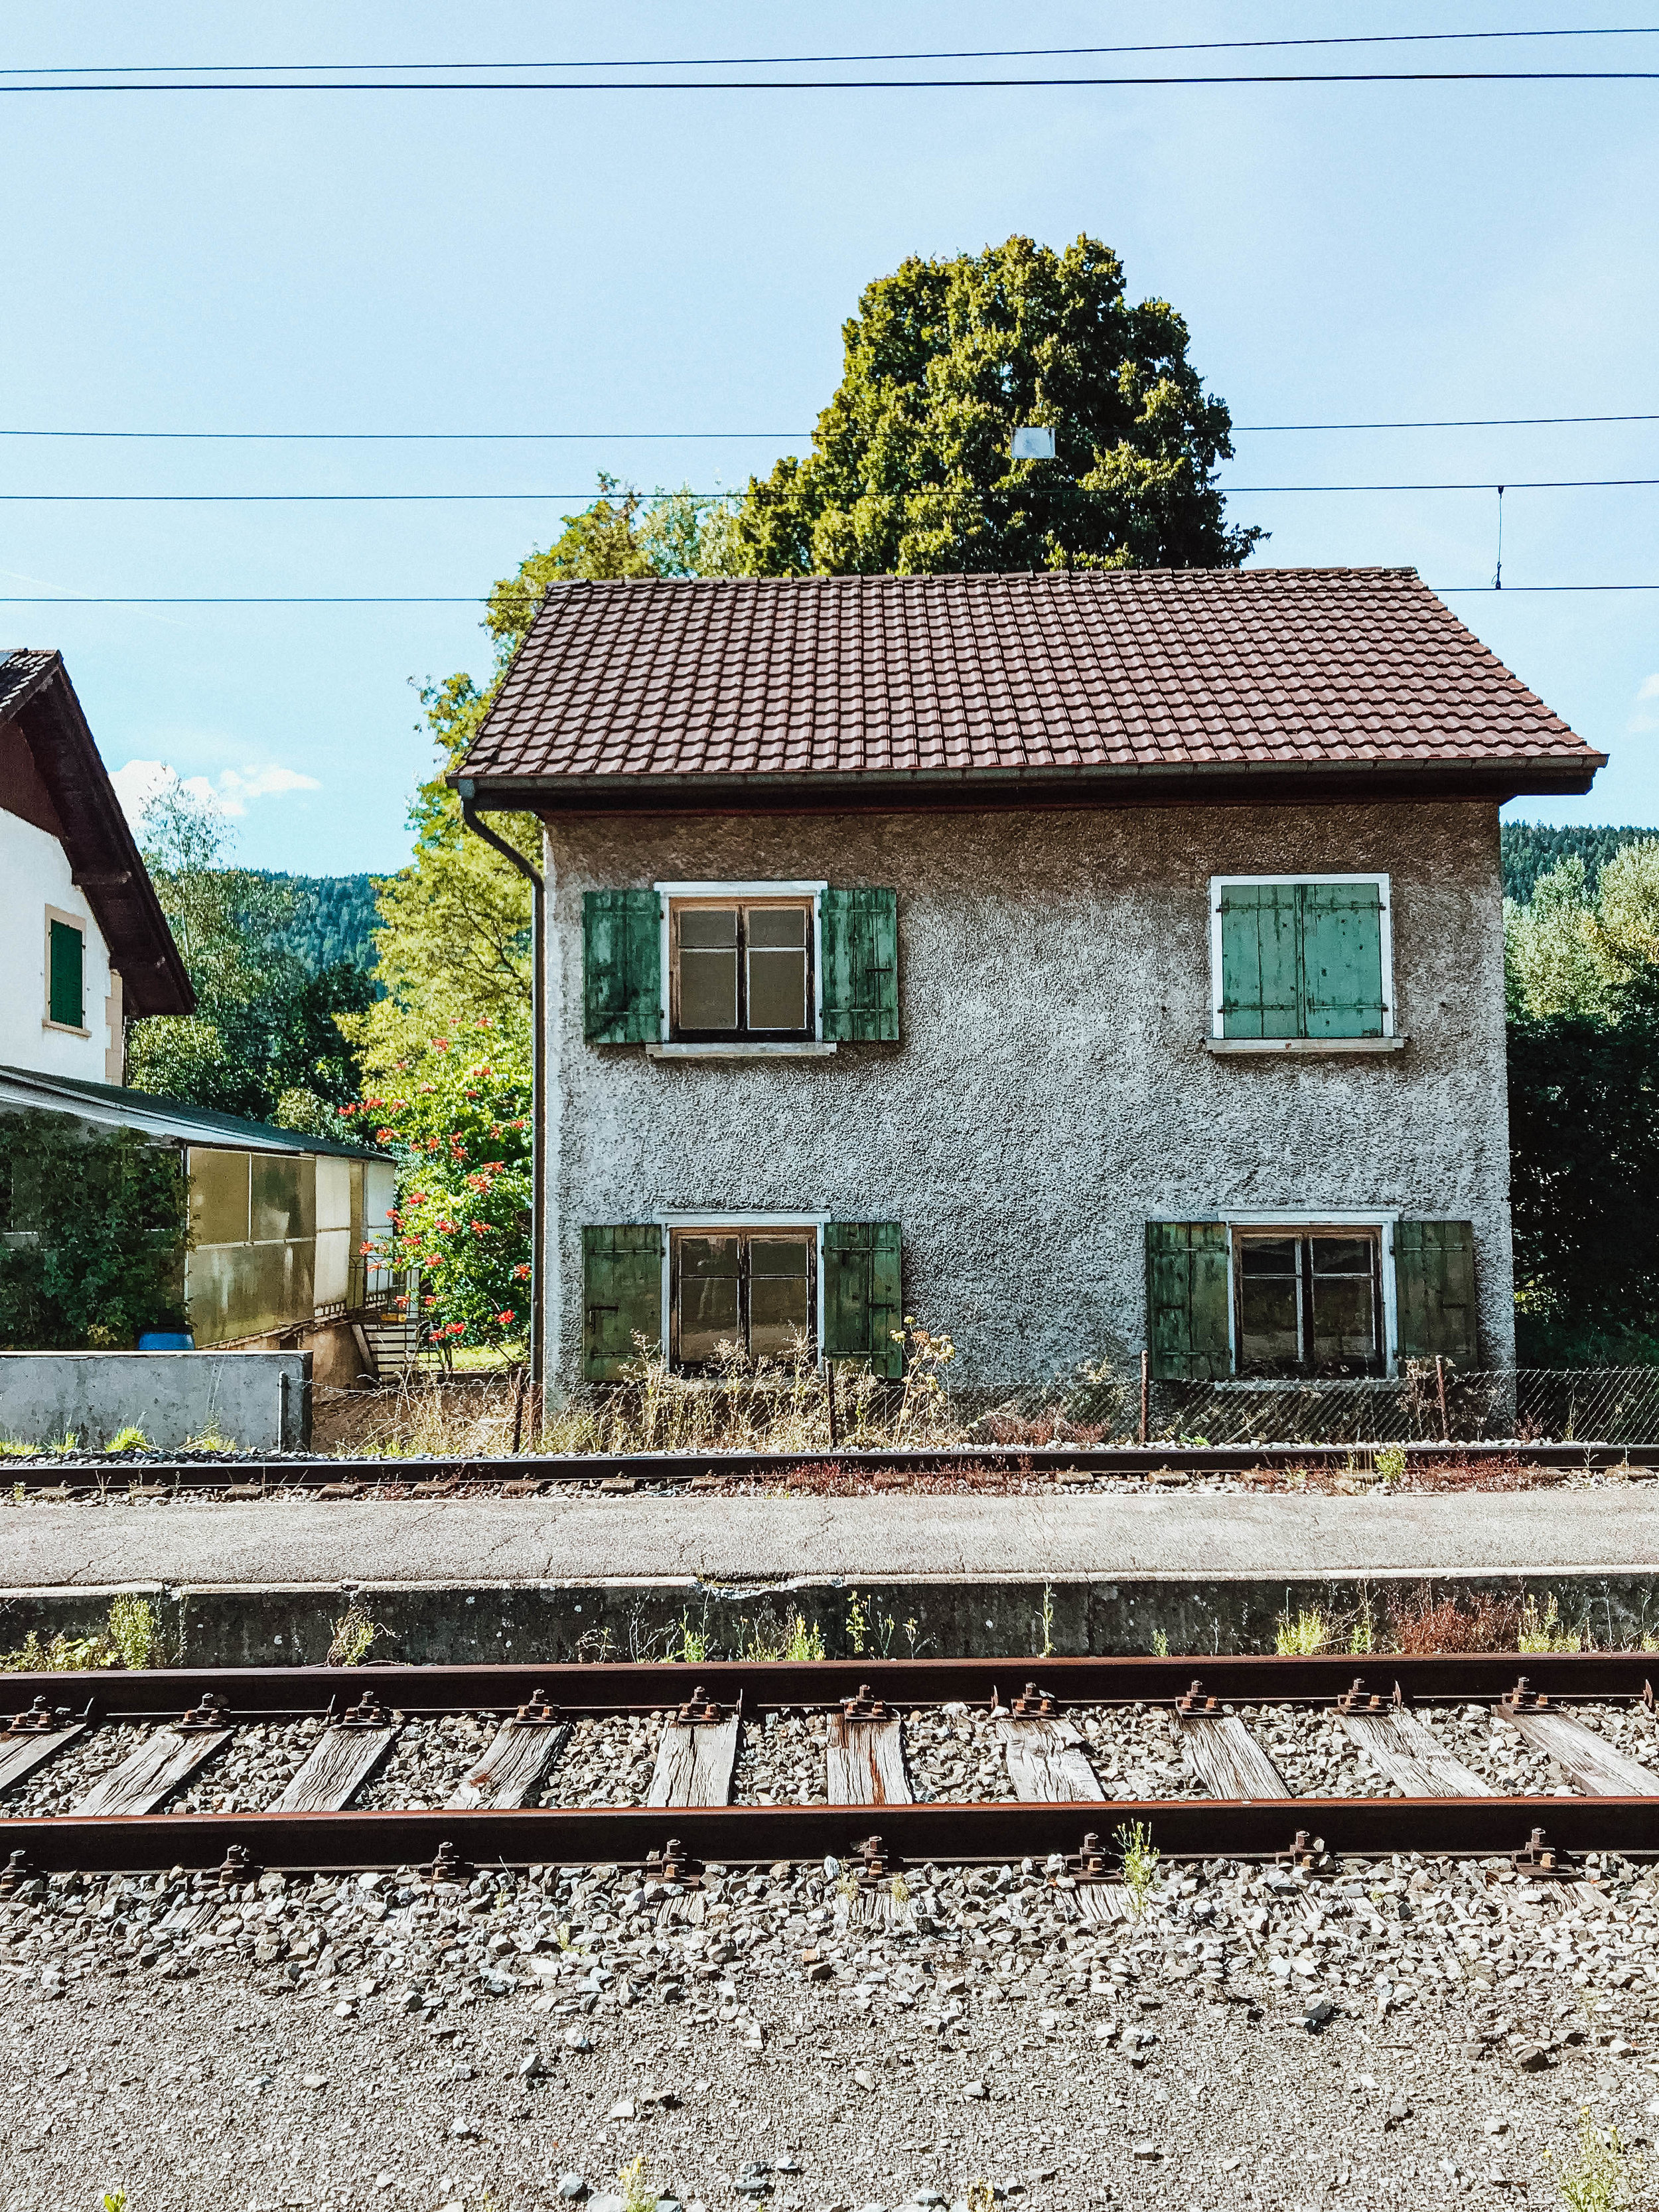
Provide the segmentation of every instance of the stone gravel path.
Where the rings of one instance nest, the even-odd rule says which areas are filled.
[[[131,2212],[554,2212],[588,2194],[591,2212],[622,2212],[616,2179],[641,2160],[635,2203],[728,2212],[766,2200],[779,2212],[997,2204],[1058,2212],[1101,2206],[1252,2212],[1413,2208],[1450,2194],[1480,2205],[1558,2203],[1547,2153],[1570,2154],[1582,2106],[1640,2152],[1659,2124],[1659,1895],[1653,1875],[1611,1861],[1593,1882],[1530,1884],[1504,1865],[1404,1860],[1351,1867],[1322,1881],[1220,1862],[1159,1869],[1142,1913],[1103,1920],[1054,1868],[920,1869],[869,1894],[833,1863],[709,1875],[700,1892],[666,1891],[624,1869],[479,1876],[435,1890],[411,1875],[262,1881],[230,1896],[204,1878],[36,1880],[0,1913],[0,2212],[76,2212],[125,2187]]]

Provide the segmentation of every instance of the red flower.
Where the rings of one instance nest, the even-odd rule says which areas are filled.
[[[532,1270],[529,1263],[520,1263],[512,1269],[512,1274],[515,1279],[526,1280],[530,1279]]]
[[[494,1316],[497,1324],[504,1327],[512,1323],[516,1317],[513,1310],[506,1310]]]

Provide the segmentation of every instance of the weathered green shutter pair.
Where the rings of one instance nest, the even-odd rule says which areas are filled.
[[[1381,888],[1375,880],[1224,884],[1220,894],[1224,1037],[1285,1039],[1380,1036],[1384,1033]]]
[[[1152,1374],[1158,1379],[1215,1381],[1231,1376],[1229,1229],[1224,1223],[1152,1221],[1146,1224],[1147,1328]],[[1473,1224],[1466,1220],[1401,1219],[1394,1231],[1398,1347],[1401,1358],[1445,1357],[1473,1365],[1478,1355]]]
[[[618,889],[584,893],[584,1036],[593,1044],[655,1043],[662,1036],[661,898],[654,890]],[[819,894],[823,1042],[898,1042],[896,891],[890,888],[830,888]]]
[[[583,1230],[583,1376],[586,1382],[617,1382],[640,1356],[639,1339],[653,1352],[660,1348],[663,1271],[666,1259],[666,1232],[656,1224],[587,1227]],[[896,1379],[903,1375],[901,1230],[896,1223],[829,1223],[820,1230],[823,1259],[823,1345],[827,1358],[860,1361],[877,1375]]]

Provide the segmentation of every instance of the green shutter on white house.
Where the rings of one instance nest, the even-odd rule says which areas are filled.
[[[1221,1381],[1231,1373],[1230,1316],[1230,1238],[1227,1225],[1220,1221],[1177,1222],[1152,1220],[1146,1224],[1146,1334],[1152,1376],[1164,1380]]]
[[[1478,1364],[1478,1319],[1475,1298],[1474,1238],[1472,1221],[1402,1218],[1394,1227],[1398,1349],[1401,1358],[1444,1357],[1468,1366]]]
[[[1277,1039],[1382,1036],[1383,1030],[1381,884],[1375,878],[1328,882],[1224,882],[1220,890],[1223,1036]]]
[[[583,1378],[588,1382],[618,1382],[641,1358],[641,1341],[653,1353],[660,1348],[664,1232],[658,1224],[583,1227]]]
[[[52,920],[49,925],[49,1018],[52,1023],[76,1029],[84,1028],[84,933],[76,927]]]
[[[662,1035],[661,901],[654,890],[617,889],[586,892],[583,900],[583,976],[584,1038],[589,1042],[618,1044],[653,1042]]]
[[[891,888],[828,888],[820,895],[823,976],[823,1039],[827,1042],[897,1042],[899,1036],[896,891]]]
[[[827,1223],[823,1231],[823,1343],[826,1358],[863,1360],[875,1375],[897,1379],[903,1375],[902,1249],[900,1225],[896,1223]]]

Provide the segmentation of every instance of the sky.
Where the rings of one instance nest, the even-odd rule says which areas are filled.
[[[431,769],[418,687],[491,660],[477,602],[588,498],[601,468],[639,484],[727,488],[801,450],[840,374],[840,327],[865,284],[912,254],[949,256],[1023,233],[1057,247],[1085,231],[1121,255],[1132,296],[1168,299],[1189,323],[1192,358],[1240,425],[1659,413],[1658,83],[1460,83],[923,91],[1,94],[0,228],[11,271],[0,427],[0,644],[60,647],[104,756],[129,800],[169,768],[222,801],[246,865],[325,873],[400,865],[413,784]],[[1457,10],[1052,0],[564,5],[211,5],[154,0],[52,9],[0,0],[3,68],[604,61],[1445,30],[1587,27],[1634,20],[1613,10],[1473,0]],[[1272,531],[1253,563],[1413,564],[1529,686],[1612,761],[1586,799],[1516,802],[1523,818],[1659,825],[1659,592],[1520,590],[1535,585],[1659,583],[1659,486],[1506,492],[1501,594],[1487,589],[1498,560],[1494,491],[1236,491],[1228,514]],[[1659,422],[1400,431],[1241,431],[1223,481],[1238,487],[1659,477]],[[998,75],[1442,67],[1659,69],[1659,35],[953,64]],[[9,434],[33,431],[560,432],[558,442],[227,442]],[[81,502],[64,495],[228,492],[504,493],[490,501],[201,505]],[[449,599],[438,605],[74,605],[65,599]]]

